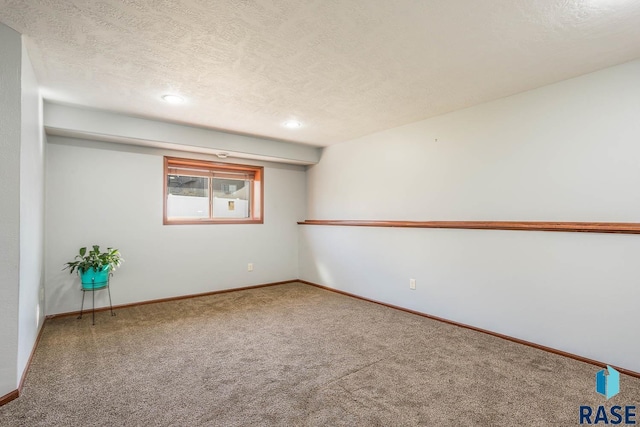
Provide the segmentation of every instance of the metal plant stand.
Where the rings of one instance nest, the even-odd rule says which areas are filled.
[[[92,325],[95,325],[95,291],[98,290],[107,289],[109,298],[111,317],[116,315],[113,311],[112,303],[109,285],[110,279],[112,275],[111,272],[108,277],[106,282],[96,284],[94,283],[91,289],[86,289],[82,285],[82,291],[83,291],[81,307],[80,314],[77,319],[82,319],[83,311],[85,294],[87,291],[92,292]],[[94,281],[96,279],[91,279]]]

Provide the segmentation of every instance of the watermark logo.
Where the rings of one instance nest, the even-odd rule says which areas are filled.
[[[606,397],[607,400],[614,396],[618,394],[620,390],[620,373],[610,366],[607,366],[606,372],[604,369],[596,373],[596,392]]]
[[[602,424],[607,425],[611,424],[616,425],[622,424],[627,425],[637,425],[637,405],[601,405],[594,407],[587,405],[582,405],[579,409],[579,424],[596,425]],[[607,400],[617,395],[620,391],[620,375],[618,371],[607,365],[607,369],[598,371],[595,376],[596,382],[595,388],[596,392],[606,397]]]

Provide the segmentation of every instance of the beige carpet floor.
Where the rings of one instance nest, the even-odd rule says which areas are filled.
[[[47,321],[21,397],[0,408],[0,426],[18,426],[354,426],[563,426],[578,425],[579,406],[640,404],[640,379],[621,376],[621,393],[608,401],[593,390],[597,367],[486,335],[302,284],[294,283],[117,310],[116,318],[105,312],[96,314],[96,326],[91,327],[91,316],[58,318]]]

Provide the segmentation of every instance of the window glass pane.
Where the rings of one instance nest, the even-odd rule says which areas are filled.
[[[213,193],[214,197],[213,208],[213,218],[249,218],[249,204],[251,188],[251,180],[233,179],[213,178]]]
[[[259,224],[263,223],[262,210],[263,168],[249,165],[224,164],[200,160],[165,157],[164,168],[165,186],[163,224],[203,224],[246,223]]]
[[[209,179],[205,177],[169,174],[167,177],[167,218],[209,218]]]

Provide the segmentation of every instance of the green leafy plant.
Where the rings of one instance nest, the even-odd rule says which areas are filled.
[[[80,274],[81,274],[91,269],[98,271],[102,270],[105,266],[109,266],[109,270],[113,271],[121,265],[124,260],[118,250],[119,249],[107,248],[106,252],[101,252],[99,245],[93,245],[92,249],[87,252],[87,248],[83,247],[79,249],[79,254],[75,256],[74,261],[67,262],[62,270],[69,269],[71,274],[77,269]]]

